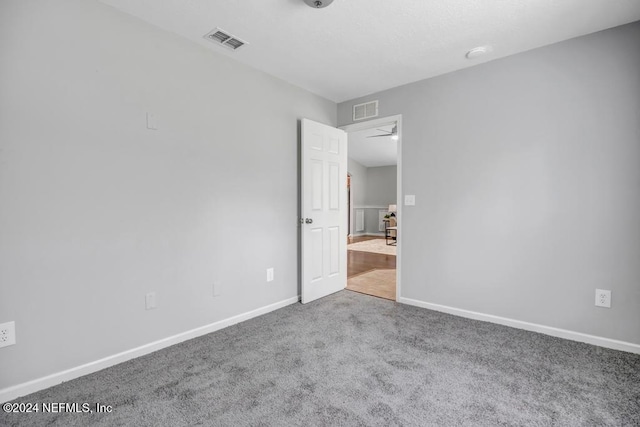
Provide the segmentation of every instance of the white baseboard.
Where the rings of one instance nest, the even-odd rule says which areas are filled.
[[[397,302],[467,318],[513,327],[519,329],[536,332],[556,337],[595,345],[607,348],[638,354],[640,354],[640,345],[622,341],[601,337],[568,330],[536,324],[503,317],[486,314],[422,301],[408,298],[400,297]]]
[[[300,297],[293,297],[288,299],[200,327],[172,336],[135,348],[60,372],[0,390],[0,404],[29,394],[106,368],[156,351],[179,343],[194,338],[207,334],[250,319],[298,302]]]

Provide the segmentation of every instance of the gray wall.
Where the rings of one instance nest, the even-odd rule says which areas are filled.
[[[376,205],[387,206],[396,202],[397,186],[397,166],[384,166],[380,167],[373,167],[367,168],[367,181],[366,196],[365,200],[367,205]]]
[[[397,166],[369,167],[364,166],[352,159],[349,159],[348,168],[352,178],[351,183],[351,188],[353,195],[352,217],[354,218],[352,234],[380,234],[378,227],[378,213],[379,209],[370,207],[381,206],[380,207],[395,203],[397,190]],[[355,233],[355,209],[365,207],[369,207],[365,211],[365,230],[360,232]]]
[[[298,169],[297,121],[302,117],[336,125],[336,104],[243,65],[93,1],[10,1],[0,2],[0,308],[0,322],[16,320],[17,345],[0,349],[0,388],[38,378],[298,295],[297,239]],[[144,311],[145,292],[157,291],[159,309]],[[159,131],[146,130],[145,112],[157,114]],[[265,283],[265,268],[275,267],[275,282]],[[220,296],[213,298],[212,281],[221,281]]]
[[[352,202],[354,206],[362,206],[366,204],[367,184],[367,168],[361,164],[350,158],[348,160],[348,172],[351,176],[351,180]]]
[[[416,194],[416,206],[403,208],[402,297],[500,316],[640,344],[640,48],[640,23],[634,23],[346,102],[338,106],[339,125],[350,124],[352,104],[379,98],[381,116],[403,114],[402,169],[404,194]],[[594,307],[594,289],[612,289],[612,309]]]
[[[351,195],[352,199],[351,212],[351,235],[360,235],[366,233],[366,226],[368,225],[367,216],[365,210],[365,231],[356,231],[356,209],[366,205],[367,173],[367,167],[350,158],[348,160],[348,171],[351,176]]]
[[[393,204],[397,200],[396,196],[397,190],[397,166],[384,166],[380,167],[369,167],[366,171],[366,176],[367,184],[366,188],[365,205],[370,206],[379,206],[387,208],[389,204]],[[382,234],[379,230],[379,209],[367,209],[365,212],[365,232],[368,234]]]

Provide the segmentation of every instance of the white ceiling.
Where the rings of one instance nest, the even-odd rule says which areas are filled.
[[[389,125],[348,133],[348,156],[352,159],[364,166],[369,167],[389,166],[397,164],[397,141],[393,140],[390,136],[378,137],[370,137],[374,135],[383,135],[392,131],[393,125]]]
[[[560,41],[635,21],[640,19],[640,0],[337,0],[324,9],[312,9],[301,0],[101,0],[106,3],[164,29],[177,33],[211,50],[228,56],[334,101],[340,102]],[[203,35],[217,26],[250,43],[235,52],[204,40]],[[487,44],[494,47],[491,54],[472,60],[465,59],[466,52],[474,47]]]

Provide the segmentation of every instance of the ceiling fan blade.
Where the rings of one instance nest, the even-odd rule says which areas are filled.
[[[395,126],[393,131],[388,131],[384,129],[376,129],[376,130],[381,132],[385,132],[385,134],[375,135],[367,136],[367,138],[376,137],[389,137],[393,135],[394,134]]]

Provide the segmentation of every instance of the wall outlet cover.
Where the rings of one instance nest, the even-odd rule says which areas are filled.
[[[609,290],[596,289],[595,294],[595,305],[601,307],[610,308],[611,306],[611,291]]]
[[[4,347],[13,345],[16,343],[15,326],[15,321],[7,322],[0,325],[0,347]]]

